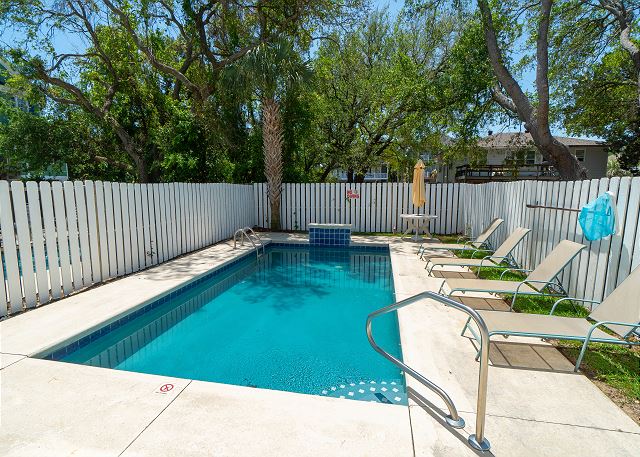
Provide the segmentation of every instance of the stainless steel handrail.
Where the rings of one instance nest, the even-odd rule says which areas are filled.
[[[237,247],[237,242],[238,234],[240,234],[241,245],[243,245],[245,237],[252,245],[256,253],[257,258],[261,257],[260,256],[259,247],[254,241],[247,231],[247,229],[251,231],[256,238],[260,243],[260,247],[262,247],[262,254],[265,255],[265,248],[260,237],[249,227],[244,227],[246,228],[241,228],[236,230],[234,234],[234,249],[238,248]]]
[[[248,239],[252,236],[256,238],[257,239],[259,243],[259,247],[261,247],[262,248],[263,256],[265,252],[265,246],[261,238],[252,228],[247,226],[242,229],[246,232]]]
[[[466,313],[476,322],[480,333],[480,359],[478,389],[476,427],[475,434],[469,435],[468,442],[472,448],[483,452],[490,450],[490,443],[484,436],[488,373],[489,337],[489,333],[486,324],[477,311],[470,307],[434,292],[425,291],[369,314],[366,323],[366,329],[367,337],[373,349],[397,366],[403,371],[440,396],[449,410],[449,416],[445,417],[446,422],[454,428],[464,428],[464,421],[459,415],[453,402],[447,393],[441,388],[407,365],[378,346],[372,335],[372,320],[381,315],[392,312],[425,298],[429,298]]]

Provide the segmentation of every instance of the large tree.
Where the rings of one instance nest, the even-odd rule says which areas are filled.
[[[640,48],[637,43],[638,17],[640,2],[623,0],[609,0],[587,1],[565,0],[559,1],[556,18],[552,26],[552,44],[558,51],[552,62],[552,71],[555,78],[554,91],[558,99],[559,113],[567,130],[573,133],[593,135],[605,139],[623,168],[637,170],[640,159]]]
[[[237,158],[247,138],[246,104],[226,88],[221,93],[220,76],[223,69],[244,57],[248,52],[283,35],[294,35],[302,46],[307,46],[324,23],[340,19],[344,8],[360,4],[357,0],[338,4],[328,1],[294,0],[247,2],[243,1],[177,2],[169,1],[69,0],[53,3],[34,0],[3,0],[0,12],[4,24],[21,29],[16,42],[6,43],[20,71],[52,101],[81,109],[94,118],[96,123],[113,133],[137,170],[137,179],[144,181],[160,179],[159,164],[173,170],[178,177],[186,170],[194,170],[201,180],[207,178],[205,170],[213,168],[209,155],[216,149],[229,149]],[[219,148],[192,150],[186,155],[172,154],[168,157],[158,145],[163,143],[156,136],[176,128],[180,131],[185,124],[191,125],[188,136],[218,137]]]
[[[65,0],[59,3],[45,3],[28,0],[7,0],[0,11],[3,24],[12,23],[14,28],[21,32],[20,38],[11,43],[5,43],[15,68],[23,76],[15,81],[26,93],[33,87],[55,103],[84,110],[101,126],[111,131],[133,163],[139,179],[147,182],[150,178],[149,163],[143,143],[147,138],[140,138],[141,128],[132,127],[148,120],[148,116],[140,112],[137,118],[135,112],[122,110],[123,105],[138,98],[140,111],[153,109],[149,99],[140,101],[140,97],[154,97],[147,90],[152,80],[158,96],[160,92],[159,83],[142,68],[140,54],[120,29],[109,26],[104,13],[93,4],[80,0]],[[66,49],[56,49],[56,43],[66,37],[77,45],[58,46]],[[156,35],[155,40],[164,45],[163,38]],[[128,167],[127,163],[113,163],[117,166]]]
[[[329,0],[285,0],[271,1],[217,0],[188,2],[165,0],[132,3],[124,0],[101,0],[104,4],[129,34],[137,47],[146,57],[150,65],[163,74],[174,79],[177,88],[184,87],[197,104],[203,104],[216,95],[216,82],[225,68],[241,59],[251,51],[267,43],[277,40],[282,36],[290,36],[307,45],[314,37],[314,32],[326,24],[341,20],[350,9],[359,5],[359,0],[336,3]],[[184,45],[184,58],[178,63],[165,59],[149,39],[149,34],[161,29],[170,36],[174,36]]]
[[[527,14],[535,31],[533,34],[536,46],[535,55],[536,72],[535,79],[536,98],[532,99],[523,89],[508,66],[508,59],[505,55],[502,44],[499,39],[499,29],[494,18],[494,12],[488,0],[477,0],[481,15],[488,54],[497,82],[493,90],[494,100],[504,109],[518,116],[530,133],[535,145],[545,159],[555,167],[563,179],[578,179],[586,177],[586,171],[569,151],[568,147],[558,141],[551,132],[550,113],[549,50],[549,33],[553,0],[542,0],[536,5],[525,5],[518,13]]]
[[[449,106],[451,100],[443,96],[443,88],[448,86],[447,61],[456,37],[456,22],[449,17],[430,11],[408,17],[400,17],[394,24],[384,12],[375,12],[355,30],[334,34],[320,46],[314,65],[316,74],[314,106],[316,110],[317,137],[319,154],[317,161],[321,170],[319,178],[322,182],[337,168],[347,170],[349,180],[362,180],[368,168],[377,165],[389,155],[406,154],[417,156],[418,150],[425,153],[425,138],[439,135],[438,125],[433,122],[437,114]],[[428,34],[423,33],[425,26],[433,31]]]
[[[126,29],[118,25],[104,5],[83,0],[68,0],[58,3],[44,3],[28,0],[8,0],[3,4],[2,21],[11,22],[17,39],[3,45],[21,76],[10,81],[26,93],[35,91],[46,95],[48,101],[41,112],[43,116],[52,118],[59,114],[82,110],[87,116],[79,116],[104,144],[111,143],[112,153],[95,155],[95,159],[122,169],[131,169],[135,172],[126,176],[143,182],[162,180],[166,171],[169,178],[202,180],[224,177],[221,173],[209,174],[220,162],[219,148],[208,147],[208,131],[201,125],[217,117],[204,110],[194,111],[185,91],[170,78],[151,66]],[[188,51],[183,42],[166,34],[163,29],[147,31],[146,41],[164,60],[176,65],[188,58]]]

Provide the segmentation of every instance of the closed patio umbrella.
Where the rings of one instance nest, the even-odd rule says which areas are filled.
[[[426,202],[426,198],[425,194],[426,192],[424,180],[424,171],[425,167],[422,160],[418,160],[418,161],[414,167],[412,201],[414,206],[418,207],[422,207]]]

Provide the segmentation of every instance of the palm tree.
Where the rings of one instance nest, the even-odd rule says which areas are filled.
[[[282,119],[280,109],[280,102],[287,91],[293,86],[309,80],[311,73],[310,67],[295,50],[293,44],[288,39],[279,39],[274,42],[262,44],[250,52],[242,59],[238,63],[234,76],[236,83],[240,81],[256,95],[260,104],[263,140],[264,170],[267,183],[267,193],[270,204],[271,213],[270,228],[275,231],[281,229],[280,218],[280,211],[283,176],[282,149],[284,140]]]

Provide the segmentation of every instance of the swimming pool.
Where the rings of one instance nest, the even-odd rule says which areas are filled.
[[[281,244],[268,246],[265,255],[257,260],[254,253],[148,305],[129,316],[47,356],[52,359],[116,369],[262,388],[381,402],[406,404],[404,384],[399,370],[380,356],[369,345],[364,331],[367,314],[393,302],[393,285],[388,248],[328,248]],[[376,322],[376,339],[395,356],[402,357],[396,315],[392,314]]]

